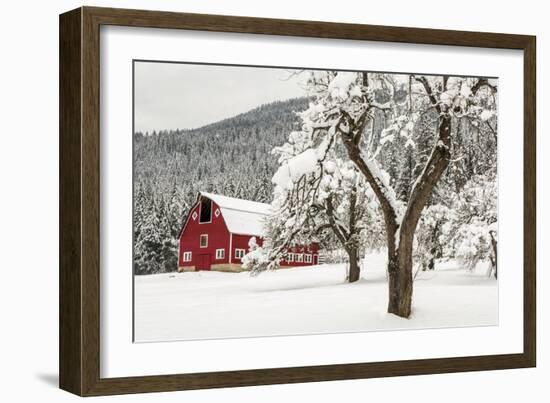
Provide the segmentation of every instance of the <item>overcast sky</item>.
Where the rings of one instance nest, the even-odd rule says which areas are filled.
[[[135,62],[135,130],[144,132],[165,129],[182,129],[195,128],[227,118],[249,110],[262,104],[279,100],[283,100],[306,95],[297,78],[284,69],[204,65],[171,63]]]

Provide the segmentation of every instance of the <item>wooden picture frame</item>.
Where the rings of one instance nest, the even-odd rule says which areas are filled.
[[[320,381],[534,367],[536,362],[536,294],[535,279],[536,257],[536,103],[536,42],[534,36],[395,27],[210,15],[87,7],[82,7],[60,15],[60,295],[60,351],[60,388],[81,396],[150,392]],[[309,37],[510,49],[518,49],[524,51],[524,177],[524,260],[523,353],[497,355],[281,368],[117,378],[100,378],[100,282],[99,273],[100,221],[99,122],[100,28],[103,24],[124,26]]]

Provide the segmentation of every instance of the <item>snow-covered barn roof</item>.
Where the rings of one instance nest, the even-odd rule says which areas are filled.
[[[225,222],[228,228],[229,232],[236,234],[262,236],[264,221],[267,215],[269,215],[271,206],[268,204],[235,198],[225,196],[206,192],[200,192],[198,196],[203,196],[211,200],[218,205],[220,209]]]

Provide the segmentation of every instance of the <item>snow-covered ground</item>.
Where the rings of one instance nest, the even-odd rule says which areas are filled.
[[[458,267],[458,262],[448,262],[438,265],[435,271],[420,273],[414,282],[413,313],[410,319],[403,319],[386,313],[387,289],[385,274],[385,260],[383,255],[371,255],[366,259],[361,280],[353,284],[345,283],[346,266],[342,264],[278,270],[251,277],[249,273],[195,272],[139,276],[135,277],[135,338],[136,342],[287,335],[405,329],[498,325],[498,289],[496,279],[486,277],[484,264],[472,273]]]

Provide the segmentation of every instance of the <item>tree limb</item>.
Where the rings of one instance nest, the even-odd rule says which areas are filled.
[[[497,87],[490,84],[488,79],[486,78],[480,78],[476,83],[475,85],[471,87],[471,90],[474,95],[478,92],[481,87],[486,86],[490,88],[493,93],[497,93]]]
[[[441,113],[441,107],[435,96],[429,83],[426,78],[427,77],[421,76],[419,77],[415,77],[415,80],[421,83],[423,86],[428,96],[431,103],[435,108],[438,113]]]

